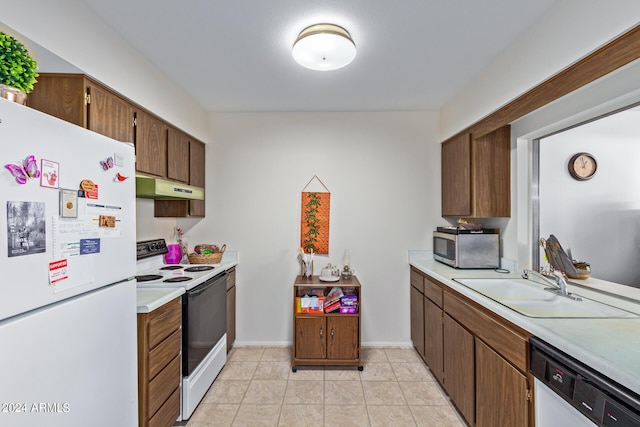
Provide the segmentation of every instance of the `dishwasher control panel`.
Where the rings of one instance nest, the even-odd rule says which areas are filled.
[[[636,427],[640,425],[640,396],[613,381],[577,360],[539,339],[532,337],[530,341],[530,372],[559,396],[583,414],[598,426]]]

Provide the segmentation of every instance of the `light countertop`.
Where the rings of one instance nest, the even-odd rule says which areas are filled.
[[[428,258],[410,258],[410,264],[419,270],[529,332],[635,392],[640,394],[640,318],[618,319],[601,319],[533,318],[522,315],[453,280],[457,278],[469,278],[520,277],[520,273],[501,274],[491,270],[458,270]],[[617,293],[623,291],[625,296],[636,299],[639,290],[592,279],[580,282],[581,287],[569,283],[568,291],[640,314],[640,304],[630,300],[623,300],[589,290],[589,287],[602,291]]]
[[[185,293],[185,288],[137,288],[137,313],[149,313],[170,301],[180,296]]]

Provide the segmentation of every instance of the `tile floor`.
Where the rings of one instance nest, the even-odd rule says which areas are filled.
[[[465,425],[445,394],[415,350],[394,348],[363,348],[364,371],[360,372],[354,367],[341,368],[331,367],[299,367],[295,374],[290,369],[291,348],[279,347],[241,347],[233,349],[224,368],[188,422],[185,427],[251,426],[414,426],[461,427]]]

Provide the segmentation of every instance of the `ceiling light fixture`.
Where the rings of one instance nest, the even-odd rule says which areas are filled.
[[[322,70],[327,71],[341,68],[352,62],[356,55],[356,47],[348,31],[341,27],[333,24],[316,24],[308,27],[301,31],[293,46],[292,53],[295,60],[302,66],[315,70]]]

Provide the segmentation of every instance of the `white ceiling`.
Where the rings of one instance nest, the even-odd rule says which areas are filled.
[[[381,111],[438,110],[445,104],[517,37],[532,26],[557,0],[308,0],[228,0],[82,0],[174,82],[208,111]],[[329,22],[343,26],[350,32],[358,49],[355,61],[343,69],[327,72],[308,70],[295,63],[291,55],[292,44],[300,31],[310,24]]]

